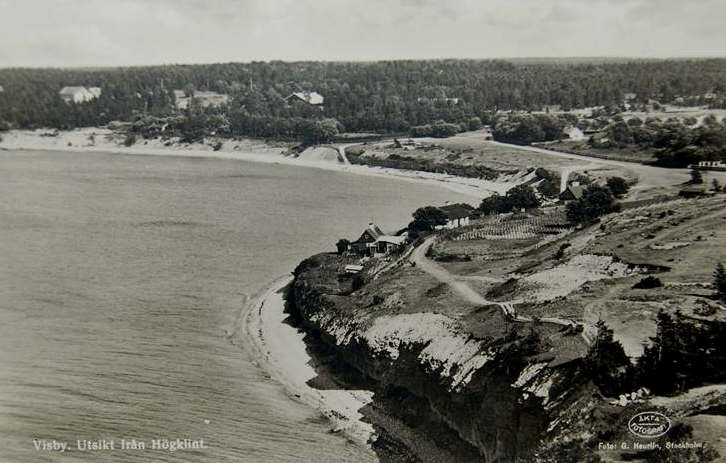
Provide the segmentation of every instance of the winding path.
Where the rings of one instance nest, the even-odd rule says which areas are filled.
[[[345,150],[347,146],[351,146],[350,144],[348,145],[338,145],[337,148],[339,154],[345,165],[351,165],[351,164],[347,157]]]
[[[506,318],[516,322],[530,323],[535,322],[534,318],[517,315],[514,305],[522,301],[514,300],[502,302],[489,301],[471,288],[464,280],[471,278],[454,275],[438,264],[428,259],[426,255],[437,238],[435,234],[425,239],[423,243],[414,249],[409,260],[415,263],[417,268],[432,276],[439,281],[450,286],[455,293],[467,301],[475,305],[498,305]],[[540,322],[569,327],[574,327],[579,324],[572,320],[552,317],[539,318]],[[585,333],[589,331],[585,326],[581,337],[588,346],[591,342],[591,336]],[[494,282],[501,282],[501,279],[481,277]]]

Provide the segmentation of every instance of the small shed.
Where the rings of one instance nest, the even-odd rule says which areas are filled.
[[[360,265],[350,264],[345,266],[345,273],[350,274],[356,274],[360,273],[363,269],[364,267]]]
[[[389,254],[398,250],[405,244],[406,238],[405,236],[401,236],[383,235],[378,238],[375,243],[376,246],[375,251],[375,255],[384,255]]]

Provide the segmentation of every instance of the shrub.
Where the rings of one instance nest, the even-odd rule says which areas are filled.
[[[573,223],[585,223],[590,222],[605,214],[619,210],[619,205],[614,202],[614,198],[611,192],[607,189],[598,185],[590,185],[584,190],[583,195],[580,199],[567,203],[566,209],[568,220]]]
[[[691,177],[690,183],[695,184],[702,184],[703,182],[703,178],[701,173],[698,169],[694,168],[692,168],[690,172],[690,179]]]
[[[535,194],[533,188],[528,185],[518,185],[507,192],[505,196],[495,194],[483,200],[478,208],[486,215],[494,213],[505,213],[520,209],[531,209],[539,207],[540,201]]]
[[[345,253],[348,249],[350,244],[350,241],[344,238],[342,238],[336,243],[337,253],[341,255]]]
[[[133,146],[136,142],[137,141],[136,136],[135,134],[128,134],[125,139],[124,141],[124,145],[127,147],[129,147]]]
[[[634,289],[650,289],[660,287],[664,286],[663,285],[660,279],[656,277],[651,276],[647,276],[631,287]]]
[[[726,300],[726,272],[722,263],[718,263],[715,269],[714,274],[714,287],[716,292],[716,296],[722,300]]]
[[[625,179],[621,177],[611,177],[607,179],[606,184],[608,188],[612,193],[615,197],[620,197],[628,192],[629,187]]]
[[[354,275],[356,276],[352,279],[352,283],[351,283],[353,292],[354,291],[356,291],[363,287],[365,282],[364,281],[363,277],[359,275]]]

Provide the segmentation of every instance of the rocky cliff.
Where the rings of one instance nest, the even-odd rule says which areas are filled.
[[[399,294],[397,304],[386,304],[388,289],[385,282],[371,282],[354,292],[348,287],[338,258],[321,254],[305,261],[294,271],[295,277],[288,294],[288,309],[310,333],[328,345],[335,356],[368,380],[379,398],[386,399],[392,395],[408,398],[388,410],[415,427],[420,423],[435,423],[478,452],[475,461],[497,462],[512,461],[530,461],[543,449],[542,442],[555,443],[573,418],[573,410],[583,409],[583,392],[589,385],[580,375],[580,362],[576,359],[561,361],[551,354],[554,335],[529,327],[503,326],[486,334],[468,329],[466,322],[444,314],[429,311],[423,306],[401,310],[408,302]],[[395,272],[382,280],[396,280]],[[372,293],[377,303],[366,303]],[[418,458],[427,462],[427,455],[419,453]],[[491,318],[497,317],[498,311],[491,310]]]

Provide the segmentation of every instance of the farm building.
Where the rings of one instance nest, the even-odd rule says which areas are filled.
[[[445,228],[450,229],[459,227],[469,225],[470,221],[476,210],[472,206],[462,203],[457,204],[452,204],[439,207],[438,209],[442,211],[445,215],[447,220],[447,224],[437,227],[438,229]]]
[[[91,101],[100,97],[102,92],[101,88],[97,87],[90,87],[88,88],[80,86],[69,86],[61,89],[59,93],[60,97],[67,103],[83,103]]]
[[[570,201],[580,199],[583,195],[583,188],[578,184],[570,184],[565,190],[561,192],[559,196],[560,200],[565,201]]]
[[[284,99],[289,103],[293,101],[300,101],[308,104],[312,106],[322,106],[324,102],[324,97],[320,94],[314,91],[312,92],[297,92],[293,93]]]

